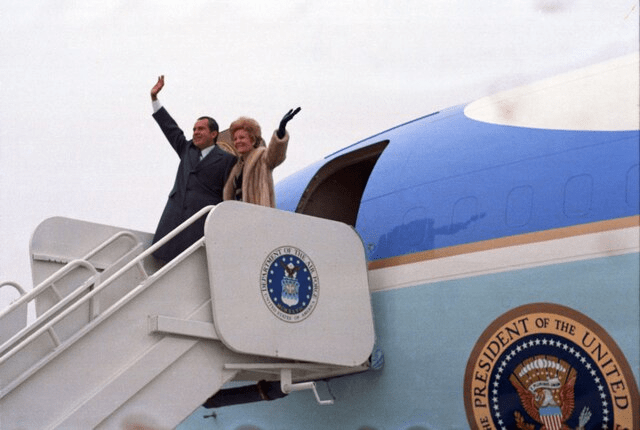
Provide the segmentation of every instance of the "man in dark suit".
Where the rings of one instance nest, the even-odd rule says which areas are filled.
[[[214,205],[222,201],[222,190],[232,168],[236,161],[236,157],[220,148],[216,143],[218,135],[218,125],[214,119],[209,117],[200,117],[194,125],[192,140],[187,140],[183,132],[156,97],[164,85],[164,76],[160,76],[157,82],[151,90],[151,96],[154,112],[153,116],[167,139],[180,158],[180,162],[173,187],[156,230],[153,242],[155,243],[191,216],[207,205]],[[154,256],[166,263],[203,236],[205,217],[202,217],[155,252]]]

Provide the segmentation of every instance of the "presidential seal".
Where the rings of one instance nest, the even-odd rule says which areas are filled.
[[[471,429],[567,430],[604,429],[618,430],[639,428],[638,415],[640,411],[640,403],[636,382],[626,359],[614,341],[597,323],[575,310],[555,304],[540,303],[527,305],[511,310],[494,321],[482,334],[468,360],[464,384],[465,408]]]
[[[319,292],[319,282],[316,267],[308,256],[298,248],[285,246],[273,250],[265,260],[262,268],[260,282],[261,294],[268,308],[275,316],[284,321],[295,323],[306,319],[313,311],[317,304]]]

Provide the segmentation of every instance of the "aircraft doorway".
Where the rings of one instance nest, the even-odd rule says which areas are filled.
[[[370,175],[379,157],[390,141],[386,140],[381,142],[367,146],[331,160],[318,171],[304,191],[295,212],[333,220],[343,222],[355,227],[362,196]]]

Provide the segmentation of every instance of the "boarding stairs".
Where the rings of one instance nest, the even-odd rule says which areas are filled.
[[[309,389],[321,404],[332,403],[317,393],[314,380],[366,370],[375,340],[363,245],[355,231],[345,224],[238,202],[228,202],[205,208],[152,247],[150,234],[122,231],[113,227],[60,218],[46,221],[34,232],[31,247],[34,288],[28,292],[10,282],[4,285],[18,289],[22,296],[0,315],[0,429],[121,429],[139,422],[156,423],[159,428],[174,428],[226,384],[236,381],[279,381],[283,393]],[[157,265],[151,254],[190,224],[206,215],[205,236],[164,266]],[[28,303],[35,303],[37,318],[30,324],[24,324]],[[84,251],[87,242],[94,242],[89,251]]]

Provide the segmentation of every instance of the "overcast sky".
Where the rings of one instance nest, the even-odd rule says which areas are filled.
[[[638,50],[638,0],[429,0],[288,0],[284,1],[142,0],[1,0],[0,15],[0,280],[14,280],[31,289],[28,248],[31,233],[44,218],[62,216],[153,232],[173,182],[178,160],[151,117],[149,91],[161,73],[167,78],[160,99],[189,136],[195,119],[203,114],[215,117],[224,129],[241,114],[256,118],[268,136],[288,109],[301,105],[302,111],[288,126],[291,136],[287,161],[275,170],[276,181],[346,145],[403,122],[504,89]]]

